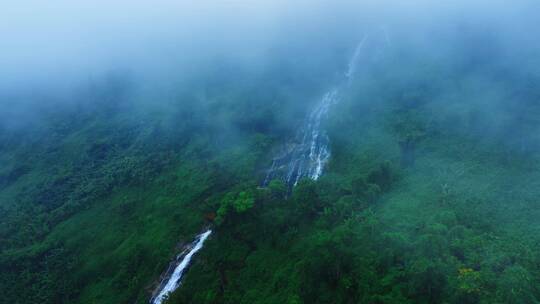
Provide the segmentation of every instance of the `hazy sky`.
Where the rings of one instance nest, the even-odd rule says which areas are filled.
[[[131,0],[47,0],[7,0],[0,7],[0,89],[32,85],[63,84],[118,68],[150,74],[177,73],[184,67],[194,67],[217,56],[236,58],[247,64],[263,64],[277,48],[283,49],[308,46],[315,40],[322,46],[336,41],[341,34],[346,40],[354,40],[369,26],[383,25],[396,28],[396,33],[410,25],[410,30],[434,27],[460,20],[486,27],[495,26],[502,36],[510,36],[522,33],[521,39],[536,39],[538,29],[532,26],[535,15],[536,1],[494,1],[383,1],[263,0],[215,1],[155,0],[151,1]]]

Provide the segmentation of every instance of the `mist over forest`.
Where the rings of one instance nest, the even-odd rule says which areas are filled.
[[[539,2],[531,0],[505,1],[348,1],[265,1],[141,1],[49,1],[21,0],[0,5],[0,303],[510,303],[540,303],[540,44],[538,24]]]

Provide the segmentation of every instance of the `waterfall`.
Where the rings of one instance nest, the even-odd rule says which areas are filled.
[[[267,186],[272,179],[277,178],[283,179],[290,191],[302,178],[306,177],[316,181],[322,174],[325,166],[331,155],[329,138],[321,124],[326,117],[331,106],[337,103],[340,98],[340,91],[347,87],[355,76],[358,63],[365,47],[368,36],[366,35],[357,45],[349,62],[347,70],[341,83],[327,91],[306,118],[296,137],[295,141],[290,145],[286,152],[275,158],[262,183],[263,188]],[[175,290],[180,286],[182,277],[185,271],[189,267],[192,257],[200,250],[212,231],[208,229],[196,237],[195,241],[183,252],[177,258],[178,263],[171,272],[167,270],[167,274],[157,289],[156,294],[151,300],[150,304],[161,304]],[[390,41],[385,27],[382,29],[386,47]],[[372,56],[377,57],[376,51]]]
[[[348,68],[344,76],[348,79],[352,79],[354,75],[357,64],[358,59],[360,55],[361,51],[368,36],[366,35],[358,44],[348,65]]]
[[[209,236],[213,232],[209,229],[204,232],[198,235],[195,240],[188,249],[178,256],[178,260],[182,259],[179,264],[175,267],[173,272],[162,281],[159,291],[156,296],[151,299],[150,304],[160,304],[175,290],[180,286],[182,277],[185,271],[188,267],[193,256],[202,248],[204,243]]]
[[[347,70],[345,73],[345,79],[338,85],[332,88],[324,94],[320,101],[308,115],[302,127],[299,131],[294,142],[290,144],[291,148],[287,151],[274,159],[271,166],[266,175],[262,185],[264,188],[273,178],[279,178],[283,180],[290,190],[303,178],[307,177],[313,180],[317,180],[322,175],[324,168],[330,157],[330,142],[328,136],[321,126],[321,124],[326,117],[331,106],[338,102],[340,98],[340,91],[344,86],[349,84],[355,73],[361,53],[368,36],[366,35],[357,45],[351,58],[349,61]]]

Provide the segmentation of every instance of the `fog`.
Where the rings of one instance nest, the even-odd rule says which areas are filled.
[[[145,303],[175,255],[182,274],[194,251],[201,250],[173,303],[250,303],[260,301],[271,303],[538,303],[540,296],[539,216],[540,178],[540,0],[20,0],[6,0],[0,6],[0,295],[11,303]],[[200,244],[212,233],[204,247],[191,252],[181,244]]]
[[[263,73],[285,62],[308,74],[340,71],[362,35],[379,28],[384,27],[394,46],[424,56],[447,59],[462,55],[460,51],[482,41],[496,47],[508,62],[515,61],[521,69],[534,72],[528,60],[539,50],[535,22],[539,6],[536,1],[450,1],[446,2],[426,1],[284,1],[174,1],[170,0],[148,1],[70,1],[66,0],[44,1],[23,0],[4,3],[0,15],[0,80],[1,104],[15,95],[32,92],[64,92],[99,79],[112,72],[127,73],[141,87],[174,88],[180,81],[207,72],[223,63],[256,73]]]

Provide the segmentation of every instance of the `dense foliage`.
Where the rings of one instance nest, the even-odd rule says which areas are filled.
[[[366,70],[366,77],[357,80],[349,96],[334,108],[328,125],[334,153],[327,172],[318,182],[305,181],[295,188],[292,197],[285,198],[283,185],[276,181],[267,189],[259,189],[252,209],[230,217],[221,225],[193,267],[181,289],[171,299],[170,303],[537,303],[540,295],[537,287],[540,277],[537,198],[540,192],[537,182],[539,175],[538,132],[540,125],[537,97],[540,91],[532,85],[538,78],[538,74],[522,74],[503,65],[493,64],[499,57],[492,55],[488,64],[471,67],[469,62],[442,62],[425,59],[421,68],[409,53],[391,55]],[[400,63],[400,70],[391,67]]]
[[[255,76],[225,69],[183,85],[176,96],[135,94],[134,84],[117,75],[78,93],[80,101],[44,107],[26,123],[17,124],[4,117],[0,132],[0,303],[146,303],[158,279],[181,244],[188,242],[205,226],[213,225],[215,231],[197,256],[180,289],[171,296],[169,303],[535,303],[540,300],[540,231],[538,200],[540,193],[539,147],[540,115],[538,71],[520,73],[486,47],[481,54],[467,54],[447,61],[414,55],[397,48],[372,65],[367,65],[332,111],[325,125],[332,142],[332,158],[322,179],[301,181],[291,194],[280,180],[273,180],[266,189],[258,186],[274,152],[295,131],[312,103],[297,100],[316,101],[329,79],[299,73],[303,69],[289,66]],[[483,59],[470,61],[476,55]]]

